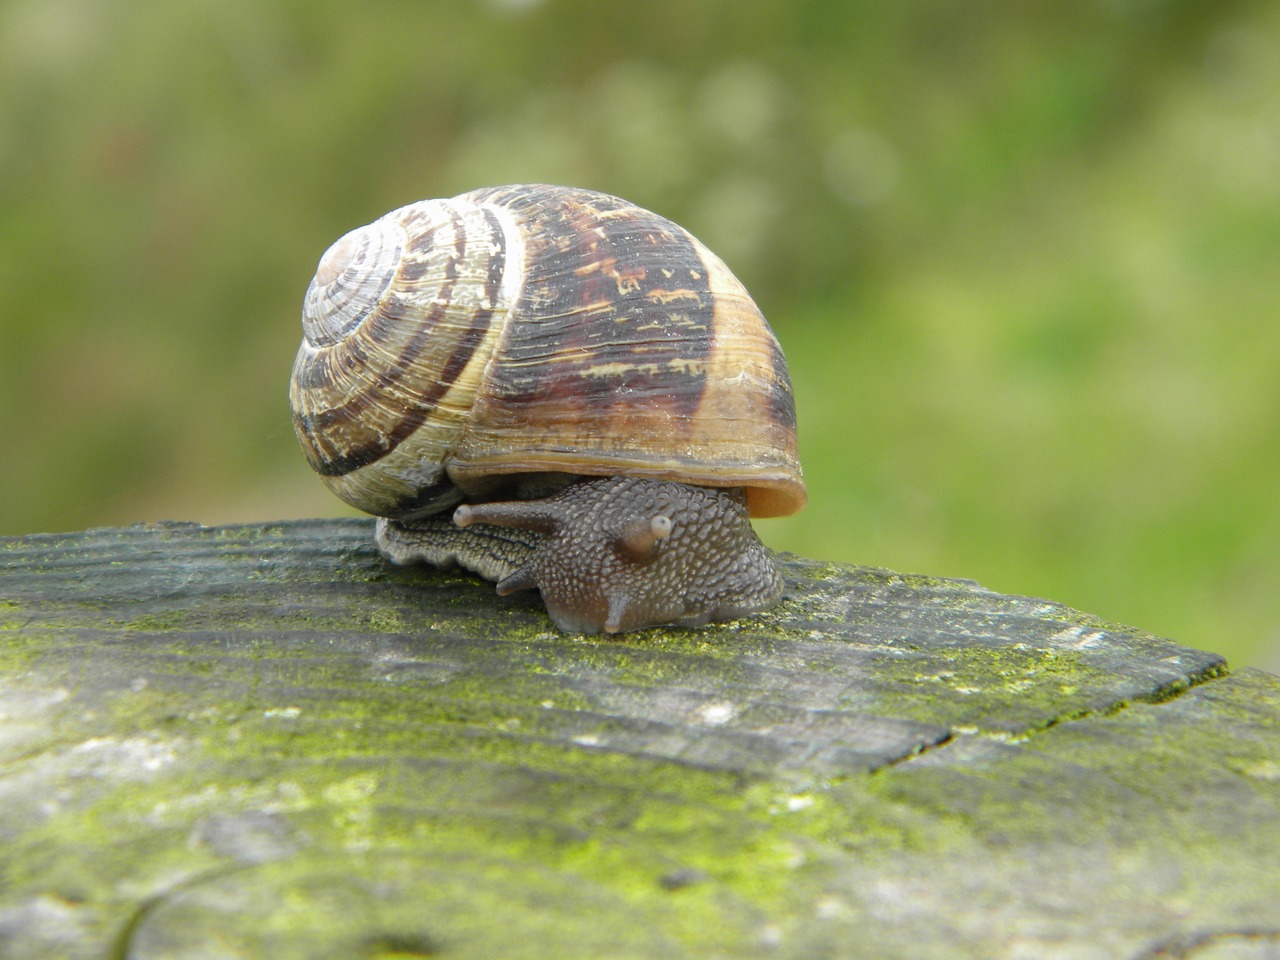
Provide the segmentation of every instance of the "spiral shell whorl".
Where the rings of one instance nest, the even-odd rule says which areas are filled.
[[[383,516],[406,516],[434,504],[452,485],[443,475],[442,460],[456,443],[470,411],[479,376],[489,358],[512,297],[506,268],[510,229],[494,211],[459,201],[427,201],[408,205],[344,236],[325,253],[305,300],[303,324],[306,335],[295,363],[291,395],[295,428],[310,463],[337,495],[357,508]]]
[[[399,268],[405,237],[403,230],[390,218],[384,217],[376,222],[349,232],[332,245],[321,258],[316,274],[305,295],[302,322],[306,339],[315,347],[332,346],[351,334],[377,306],[395,278]]]

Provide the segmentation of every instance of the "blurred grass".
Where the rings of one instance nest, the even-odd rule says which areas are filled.
[[[0,509],[0,533],[19,533],[173,517],[213,522],[338,513],[342,509],[310,475],[293,441],[284,396],[302,293],[321,251],[341,233],[409,200],[515,180],[572,183],[618,193],[682,222],[725,258],[758,298],[785,345],[796,386],[811,504],[801,515],[760,525],[769,544],[809,555],[975,579],[997,590],[1046,596],[1274,670],[1280,668],[1280,288],[1273,279],[1280,238],[1280,9],[1269,3],[1111,0],[1052,5],[835,2],[534,2],[350,4],[192,0],[160,7],[109,0],[12,0],[0,10]]]

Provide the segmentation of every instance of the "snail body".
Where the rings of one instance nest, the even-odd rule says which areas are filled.
[[[499,595],[537,587],[552,620],[563,631],[584,633],[623,632],[661,623],[695,628],[713,620],[728,620],[772,606],[780,596],[782,583],[773,560],[753,532],[742,493],[636,477],[611,477],[570,485],[553,498],[465,505],[455,511],[451,530],[440,521],[379,521],[378,543],[386,556],[400,562],[428,561],[438,566],[458,564],[496,581]]]
[[[614,197],[572,188],[518,184],[410,204],[344,236],[324,254],[303,303],[304,338],[294,366],[290,395],[294,425],[308,462],[341,499],[380,518],[378,544],[391,559],[458,563],[498,580],[467,552],[473,542],[483,555],[498,523],[533,525],[537,572],[506,586],[541,588],[545,599],[561,585],[600,579],[552,575],[552,564],[614,569],[563,530],[594,524],[601,532],[619,527],[606,518],[628,514],[619,488],[590,478],[634,478],[711,490],[741,513],[746,535],[727,507],[674,510],[673,532],[630,564],[648,569],[655,585],[629,614],[612,616],[599,597],[563,601],[557,624],[573,630],[617,630],[735,616],[775,603],[781,582],[760,573],[740,604],[723,597],[664,605],[651,598],[661,592],[700,597],[696,561],[672,580],[673,556],[700,551],[698,527],[718,523],[734,530],[746,568],[765,554],[746,518],[785,515],[801,508],[806,497],[796,450],[794,401],[782,351],[757,307],[723,262],[677,224]],[[445,551],[410,546],[415,527],[430,531],[465,499],[478,513]],[[702,503],[701,496],[642,486],[629,488],[653,517],[667,515],[657,503]],[[523,508],[496,514],[495,500]]]

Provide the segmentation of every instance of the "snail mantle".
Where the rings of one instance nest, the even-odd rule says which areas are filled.
[[[695,630],[663,627],[606,638],[559,633],[530,593],[497,603],[489,587],[462,573],[419,574],[387,562],[376,549],[371,518],[209,528],[181,523],[0,539],[0,819],[6,862],[0,893],[0,954],[7,958],[204,957],[215,943],[221,956],[280,960],[391,956],[480,957],[1057,958],[1274,957],[1280,943],[1280,679],[1256,670],[1228,672],[1221,658],[1044,601],[998,594],[971,583],[781,557],[782,600],[768,612]]]

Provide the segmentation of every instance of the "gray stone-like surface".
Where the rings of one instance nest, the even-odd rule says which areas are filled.
[[[605,640],[557,633],[532,595],[502,599],[470,576],[390,567],[375,554],[371,522],[348,520],[221,528],[174,524],[0,540],[0,957],[835,956],[864,957],[1266,957],[1280,934],[1280,679],[1254,670],[1228,675],[1221,658],[1100,621],[1048,601],[998,595],[973,584],[786,558],[787,598],[773,613],[697,631],[656,630]]]

